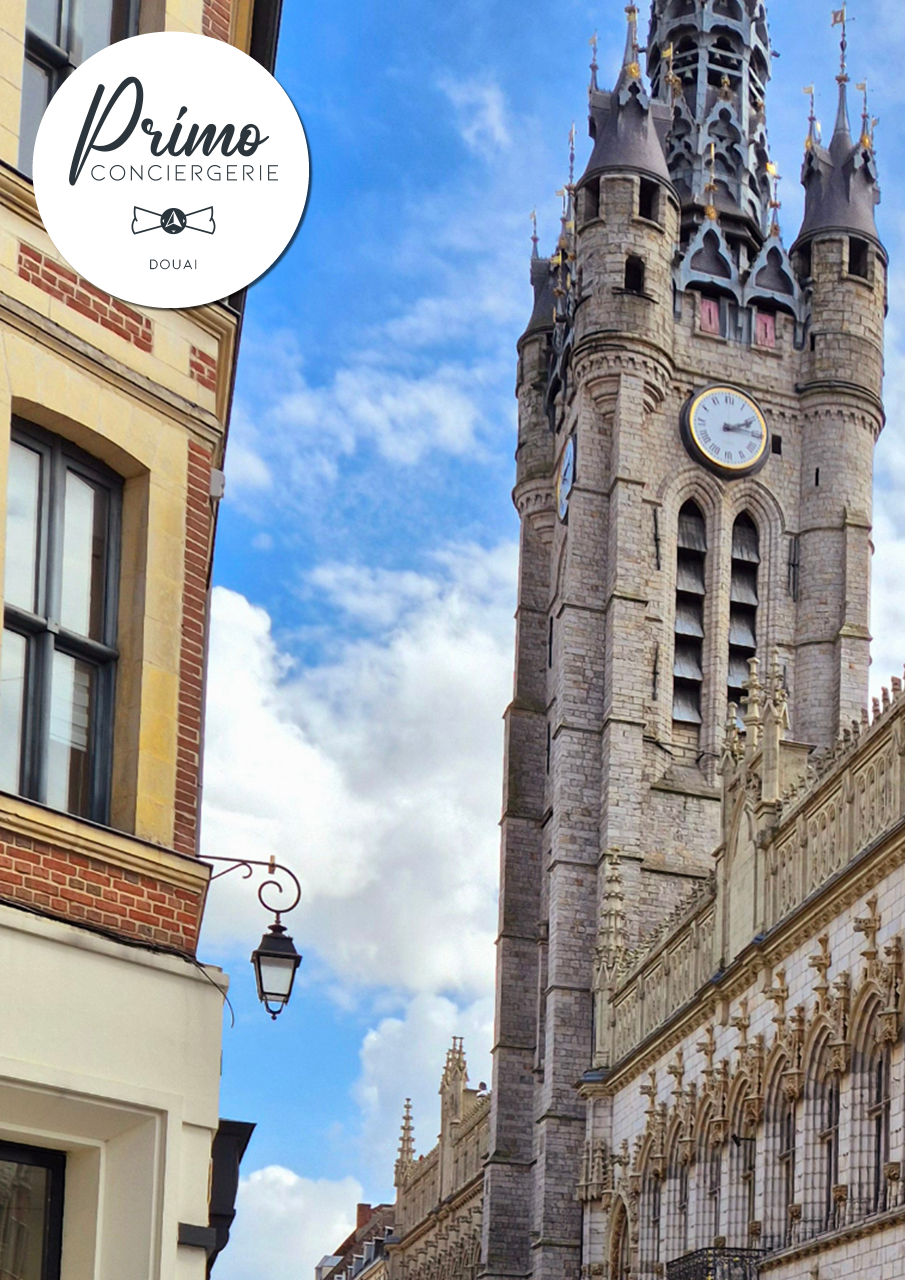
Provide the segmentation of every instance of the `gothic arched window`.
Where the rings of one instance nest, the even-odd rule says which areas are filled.
[[[661,1237],[662,1185],[660,1177],[654,1172],[649,1172],[645,1178],[643,1199],[644,1203],[643,1215],[644,1225],[644,1251],[647,1255],[646,1268],[652,1275],[659,1261]]]
[[[840,1079],[838,1073],[831,1069],[827,1053],[825,1049],[818,1076],[816,1101],[819,1144],[822,1149],[818,1184],[821,1195],[822,1228],[829,1230],[835,1225],[836,1211],[833,1188],[839,1183],[840,1094]]]
[[[782,1098],[779,1105],[778,1141],[777,1162],[777,1184],[778,1188],[776,1234],[785,1245],[791,1242],[791,1224],[790,1210],[795,1198],[796,1156],[796,1105],[794,1101]]]
[[[700,726],[702,719],[703,650],[704,628],[705,566],[707,549],[706,528],[702,513],[694,502],[687,502],[681,509],[678,520],[675,620],[675,646],[673,700],[673,720],[683,725]]]
[[[891,1052],[889,1044],[883,1044],[877,1048],[868,1060],[868,1120],[869,1162],[866,1167],[870,1181],[867,1191],[867,1212],[872,1213],[883,1212],[887,1206],[886,1166],[889,1160],[891,1091],[890,1085]]]
[[[629,1224],[623,1203],[617,1211],[617,1218],[613,1237],[611,1274],[614,1280],[631,1280],[631,1254]]]
[[[749,659],[756,656],[757,641],[758,577],[760,554],[758,530],[750,516],[744,512],[736,520],[733,528],[730,599],[728,701],[741,708],[744,689],[749,677]]]

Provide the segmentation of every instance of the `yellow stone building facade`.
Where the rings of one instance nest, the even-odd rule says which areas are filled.
[[[272,69],[280,9],[272,0],[93,0],[86,6],[6,0],[0,9],[0,579],[4,584],[0,668],[0,1273],[21,1280],[199,1280],[223,1240],[209,1222],[210,1151],[219,1127],[220,1020],[226,977],[195,957],[210,870],[197,856],[209,580],[243,296],[187,311],[151,311],[120,303],[64,263],[41,224],[29,175],[33,136],[47,99],[71,68],[111,41],[147,31],[178,30],[228,40]]]

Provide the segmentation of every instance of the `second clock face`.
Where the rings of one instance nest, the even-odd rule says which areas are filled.
[[[769,435],[765,416],[754,400],[746,393],[730,386],[711,386],[694,396],[686,405],[682,417],[682,433],[684,442],[691,456],[711,470],[728,478],[752,474],[766,462]]]

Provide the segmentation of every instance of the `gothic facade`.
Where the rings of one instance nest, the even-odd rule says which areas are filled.
[[[519,345],[516,504],[522,524],[514,698],[507,712],[494,1072],[482,1215],[482,1276],[546,1279],[811,1275],[811,1254],[836,1277],[857,1254],[871,1275],[903,1276],[901,1174],[904,1111],[901,1018],[901,683],[867,715],[873,449],[885,422],[881,390],[888,262],[874,220],[880,193],[868,103],[853,134],[843,9],[837,120],[826,144],[812,112],[802,172],[807,211],[798,234],[787,248],[765,123],[771,44],[762,0],[653,0],[644,72],[636,7],[629,5],[625,58],[613,91],[601,91],[592,64],[589,165],[567,188],[560,239],[552,256],[532,258],[535,309]]]
[[[595,51],[590,91],[591,160],[566,189],[561,236],[551,257],[532,256],[533,313],[518,346],[517,506],[521,532],[514,694],[506,719],[493,1089],[487,1107],[482,1193],[466,1190],[480,1250],[452,1264],[436,1243],[460,1193],[443,1183],[444,1144],[416,1165],[405,1125],[396,1184],[408,1207],[390,1270],[412,1278],[683,1280],[905,1275],[905,1074],[902,907],[905,890],[905,699],[899,678],[867,710],[873,450],[885,422],[882,388],[888,261],[874,222],[879,183],[868,98],[853,134],[844,8],[832,15],[843,36],[836,125],[825,144],[812,107],[801,178],[807,194],[803,226],[787,248],[765,122],[772,53],[763,0],[653,0],[644,72],[636,6],[629,4],[625,58],[613,91],[600,90]]]

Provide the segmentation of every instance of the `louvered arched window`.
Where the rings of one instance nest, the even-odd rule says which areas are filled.
[[[756,656],[757,644],[758,579],[760,560],[759,537],[757,527],[746,512],[737,518],[733,527],[730,602],[728,702],[733,703],[741,710],[745,686],[749,677],[749,659]]]
[[[707,547],[705,522],[701,511],[694,502],[687,502],[681,509],[678,520],[675,619],[675,646],[673,700],[673,720],[684,725],[700,726],[702,720],[701,707],[702,703],[705,575]]]

